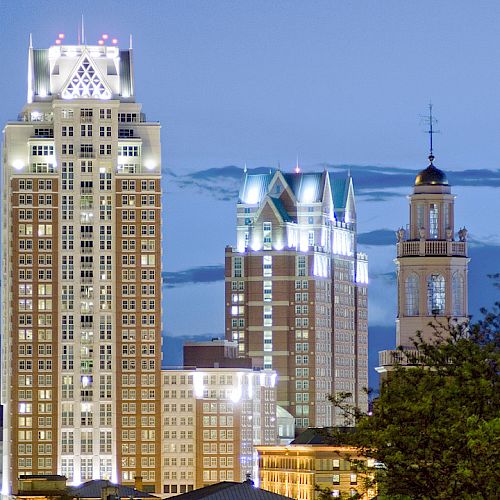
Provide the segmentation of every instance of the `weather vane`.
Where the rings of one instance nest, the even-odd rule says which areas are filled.
[[[432,109],[433,111],[433,106],[432,102],[429,102],[429,116],[424,118],[428,122],[429,129],[425,132],[429,134],[429,159],[431,163],[434,159],[433,150],[433,135],[440,132],[440,131],[434,129],[434,125],[439,122],[433,117]]]

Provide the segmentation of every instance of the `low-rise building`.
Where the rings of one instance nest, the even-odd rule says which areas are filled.
[[[332,498],[347,494],[352,496],[358,493],[363,500],[373,499],[377,493],[376,488],[373,484],[373,474],[372,469],[374,462],[361,455],[358,449],[351,446],[330,444],[327,438],[327,432],[312,428],[305,431],[289,445],[267,446],[256,446],[259,457],[259,486],[263,489],[299,500],[313,500],[320,494],[316,491],[316,485],[323,489],[330,489]]]
[[[276,444],[278,435],[276,413],[276,372],[269,370],[258,370],[235,368],[197,368],[191,369],[162,369],[162,481],[165,498],[223,481],[244,481],[248,474],[257,478],[257,454],[254,446]]]

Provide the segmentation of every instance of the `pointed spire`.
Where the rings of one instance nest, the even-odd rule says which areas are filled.
[[[84,21],[84,17],[82,13],[81,18],[81,42],[84,46],[86,43],[85,36]]]
[[[296,175],[297,174],[299,174],[301,170],[300,168],[299,161],[299,157],[297,153],[296,163],[295,170]]]
[[[430,100],[428,107],[429,105],[429,114],[428,118],[429,128],[428,132],[429,136],[429,154],[428,158],[430,162],[430,165],[433,165],[434,156],[433,151],[433,135],[439,132],[435,130],[434,129],[434,124],[438,122],[437,121],[433,116],[432,112],[433,108],[433,104]]]
[[[245,161],[244,168],[244,173],[246,174],[248,170],[247,168],[247,164]]]
[[[29,36],[29,48],[32,49],[33,47],[32,33],[30,33]]]
[[[133,48],[133,38],[131,33],[129,36],[129,50],[132,50]]]

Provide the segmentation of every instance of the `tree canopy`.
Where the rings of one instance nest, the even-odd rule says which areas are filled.
[[[457,325],[451,321],[434,325],[435,335],[431,342],[426,342],[418,332],[414,340],[415,352],[400,351],[401,364],[396,364],[389,376],[381,385],[379,397],[374,401],[372,411],[365,415],[348,404],[350,394],[341,394],[332,399],[335,405],[343,409],[346,419],[356,419],[356,431],[352,436],[352,444],[361,448],[366,456],[374,458],[379,465],[376,476],[381,498],[400,499],[487,499],[500,498],[500,302],[490,312],[484,311],[483,319],[474,325]]]

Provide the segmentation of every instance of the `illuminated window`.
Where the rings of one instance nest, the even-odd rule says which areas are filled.
[[[272,281],[264,281],[263,286],[263,298],[264,302],[268,302],[272,301]]]
[[[272,369],[272,356],[264,356],[263,367],[265,369]]]
[[[272,256],[265,255],[264,257],[263,255],[263,276],[266,277],[271,277],[272,275]]]
[[[438,205],[433,203],[431,203],[429,207],[429,234],[430,238],[435,239],[439,238],[438,237]]]
[[[268,330],[264,331],[263,342],[263,347],[264,351],[272,351],[272,331],[266,331]]]
[[[266,249],[271,249],[272,247],[272,223],[270,222],[264,222],[263,225],[263,248]]]
[[[443,276],[438,274],[433,274],[428,277],[427,282],[427,292],[428,314],[431,315],[440,315],[444,314],[445,308],[445,280]]]
[[[264,310],[263,317],[264,326],[272,326],[272,306],[264,306]]]
[[[111,92],[105,83],[103,82],[90,62],[89,58],[85,56],[80,64],[74,72],[67,85],[63,90],[61,94],[63,99],[84,98],[111,99]]]

